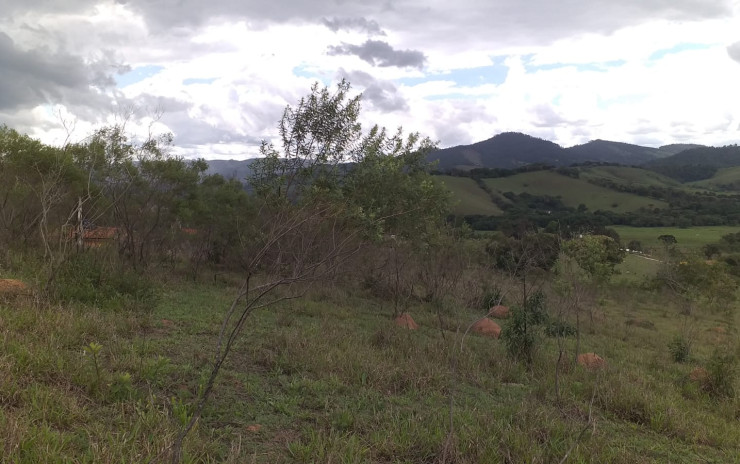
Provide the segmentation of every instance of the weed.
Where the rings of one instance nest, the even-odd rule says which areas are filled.
[[[705,386],[706,390],[714,397],[721,398],[732,398],[735,394],[735,385],[738,372],[737,371],[738,360],[736,354],[725,352],[720,349],[715,349],[707,364],[708,377]]]
[[[679,363],[683,363],[688,361],[691,353],[691,345],[689,341],[684,337],[680,335],[676,335],[671,341],[668,345],[669,350],[674,361]]]
[[[100,363],[100,356],[103,346],[94,342],[89,342],[91,343],[83,348],[83,354],[88,355],[93,368],[94,378],[90,381],[89,385],[92,392],[98,391],[102,381]]]

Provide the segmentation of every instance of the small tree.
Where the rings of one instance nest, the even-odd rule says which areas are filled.
[[[593,310],[591,301],[616,271],[615,267],[624,259],[624,253],[616,241],[609,237],[598,235],[586,235],[579,238],[573,239],[562,244],[562,252],[556,270],[560,283],[555,287],[568,301],[568,312],[575,312],[576,322],[576,347],[574,357],[574,362],[580,350],[580,329],[581,315],[586,305],[593,327]]]
[[[384,176],[375,172],[382,167],[387,168],[384,172],[400,180],[405,191],[421,193],[417,199],[422,206],[428,203],[425,195],[437,194],[437,189],[430,188],[428,172],[422,169],[414,172],[405,160],[416,159],[425,148],[417,136],[410,136],[406,143],[400,144],[401,136],[387,137],[384,130],[375,130],[362,139],[358,118],[360,97],[348,98],[349,84],[343,80],[333,94],[314,85],[309,96],[301,100],[297,108],[287,107],[279,126],[282,143],[282,151],[267,143],[262,144],[263,159],[253,163],[254,175],[250,181],[255,190],[255,218],[240,231],[244,280],[222,322],[210,375],[196,403],[194,414],[175,441],[172,451],[172,462],[180,462],[183,441],[200,417],[222,366],[252,313],[285,300],[301,297],[312,283],[331,278],[366,242],[406,226],[412,231],[414,227],[399,219],[403,216],[432,219],[433,213],[390,199],[395,190],[373,190],[372,185],[382,185]],[[356,163],[351,168],[341,163],[347,161]]]

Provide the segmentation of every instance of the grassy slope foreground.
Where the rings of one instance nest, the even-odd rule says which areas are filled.
[[[556,402],[554,388],[555,343],[547,339],[530,370],[508,359],[503,341],[469,335],[462,340],[458,331],[481,314],[450,306],[442,314],[443,333],[434,307],[419,303],[409,308],[422,329],[413,332],[391,325],[388,303],[361,293],[333,288],[317,289],[305,299],[255,314],[218,381],[213,398],[195,432],[186,441],[186,462],[435,462],[445,448],[451,392],[453,396],[454,463],[557,462],[571,449],[568,462],[654,463],[736,462],[740,461],[740,401],[711,399],[688,379],[693,367],[705,364],[713,349],[737,336],[735,323],[720,314],[699,312],[694,319],[684,319],[661,298],[635,290],[614,289],[584,328],[581,351],[594,351],[608,360],[607,369],[596,373],[568,366],[562,374],[562,402]],[[168,283],[152,315],[106,312],[90,307],[58,306],[37,309],[23,301],[4,301],[0,306],[0,453],[4,462],[150,462],[173,440],[207,371],[219,322],[234,289],[228,286]],[[694,349],[690,363],[675,364],[666,346],[686,322],[693,325]],[[652,324],[625,324],[638,319]],[[726,333],[711,331],[720,326]]]

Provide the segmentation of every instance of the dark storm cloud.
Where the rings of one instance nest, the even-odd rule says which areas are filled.
[[[355,55],[374,66],[387,67],[391,66],[400,67],[404,67],[423,68],[426,58],[422,52],[414,50],[396,50],[386,42],[374,40],[368,40],[363,45],[344,44],[337,46],[330,46],[328,52],[331,55]]]
[[[322,24],[334,32],[344,30],[364,32],[370,35],[386,35],[375,20],[371,20],[361,17],[355,17],[353,18],[322,18]]]
[[[363,95],[363,102],[368,102],[374,107],[380,110],[388,112],[403,110],[408,110],[409,107],[405,99],[399,94],[398,89],[392,82],[379,80],[367,73],[360,71],[350,71],[340,70],[338,77],[340,79],[345,78],[354,85],[364,88]]]
[[[739,41],[727,47],[727,51],[730,57],[734,60],[740,63],[740,41]]]
[[[0,32],[0,108],[5,109],[51,102],[62,98],[65,93],[84,90],[94,80],[105,80],[100,76],[93,77],[81,59],[77,57],[65,54],[53,54],[40,51],[25,51],[18,48],[14,42],[7,34]]]

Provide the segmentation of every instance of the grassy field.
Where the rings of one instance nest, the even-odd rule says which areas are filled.
[[[460,333],[482,313],[452,304],[439,317],[434,306],[413,302],[408,309],[422,328],[414,332],[392,326],[387,302],[356,291],[330,287],[316,289],[304,299],[254,314],[225,367],[201,422],[186,443],[186,462],[325,463],[396,463],[439,462],[446,448],[456,463],[556,463],[570,451],[569,462],[653,463],[738,462],[740,458],[740,399],[712,399],[688,379],[692,368],[706,363],[714,348],[727,345],[736,335],[736,320],[720,314],[700,313],[690,320],[681,318],[663,297],[621,287],[608,292],[584,330],[580,347],[605,357],[609,367],[595,373],[567,364],[561,374],[561,400],[554,392],[555,340],[546,338],[530,369],[507,358],[503,341]],[[159,303],[149,315],[71,306],[33,307],[21,299],[0,302],[0,454],[3,462],[156,462],[192,411],[193,400],[207,375],[220,320],[235,289],[228,285],[164,283]],[[686,365],[672,362],[667,345],[688,320],[693,325],[693,356]],[[447,443],[451,398],[455,440]],[[728,334],[708,330],[721,325]],[[574,340],[566,342],[572,357]]]
[[[675,180],[657,173],[645,169],[622,166],[595,166],[591,167],[580,167],[580,177],[586,179],[603,179],[610,180],[618,184],[633,186],[651,186],[675,188],[681,188],[682,184]]]
[[[687,249],[698,249],[707,244],[718,242],[723,235],[740,231],[740,227],[732,226],[712,226],[683,228],[667,227],[641,228],[625,226],[609,226],[619,233],[622,243],[626,243],[632,240],[640,241],[643,247],[658,248],[664,246],[657,238],[662,235],[673,235],[677,241],[677,247]]]
[[[735,191],[740,190],[740,167],[731,167],[727,168],[720,168],[712,178],[687,184],[693,187],[700,188],[704,188],[712,190],[721,189],[725,189],[727,185],[732,185],[733,187],[727,190],[733,190]]]
[[[665,202],[628,193],[618,192],[592,184],[583,179],[576,179],[558,174],[550,171],[536,171],[503,178],[485,179],[485,181],[493,190],[501,193],[509,191],[516,193],[527,192],[534,195],[541,195],[560,196],[565,206],[576,207],[584,203],[589,210],[611,210],[617,212],[625,212],[637,210],[642,207],[651,208],[663,208],[668,206]]]
[[[487,215],[497,215],[502,214],[501,210],[496,204],[492,202],[489,194],[479,187],[472,178],[449,176],[441,176],[434,176],[439,179],[451,190],[453,197],[452,199],[453,203],[452,212],[461,215],[470,215],[474,214]]]
[[[622,263],[617,266],[618,273],[612,279],[613,282],[626,282],[638,284],[645,282],[646,280],[656,276],[660,266],[660,261],[653,257],[630,253],[626,255]]]

